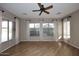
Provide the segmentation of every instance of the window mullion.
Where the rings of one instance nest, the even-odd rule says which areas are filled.
[[[9,19],[8,22],[8,34],[7,32],[8,36],[8,42],[9,40]]]
[[[49,33],[49,22],[48,24],[48,31]],[[49,35],[50,34],[48,34],[48,35]]]

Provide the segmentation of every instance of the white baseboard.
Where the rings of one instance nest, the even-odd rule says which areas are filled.
[[[13,44],[12,46],[7,47],[7,48],[0,51],[1,54],[3,52],[15,45],[17,44]]]
[[[79,46],[76,45],[70,42],[67,42],[63,41],[66,43],[78,49],[79,49]]]
[[[30,40],[28,41],[24,40],[19,42],[50,42],[55,41],[56,43],[56,40],[55,40],[47,41],[49,40],[38,41],[32,40],[34,41]]]
[[[0,53],[1,53],[12,47],[16,45],[16,43],[10,46],[5,49],[1,50]],[[17,44],[18,44],[18,43],[17,42]]]

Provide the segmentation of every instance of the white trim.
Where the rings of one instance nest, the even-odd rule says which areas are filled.
[[[36,40],[38,41],[34,40],[22,40],[19,42],[35,42],[33,41],[38,42],[49,42],[53,41],[58,42],[55,40],[38,40],[40,41]]]
[[[79,49],[79,46],[76,45],[70,42],[67,42],[63,41],[66,43],[78,49]]]
[[[12,44],[14,45],[9,46],[6,48],[0,51],[0,53],[1,53],[14,46],[20,43],[19,41],[18,43]]]
[[[7,47],[7,48],[0,51],[0,53],[1,53],[10,48],[15,45],[17,44],[13,44],[12,46]]]

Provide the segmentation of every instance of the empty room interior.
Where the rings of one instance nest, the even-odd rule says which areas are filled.
[[[0,3],[0,56],[79,56],[79,3]]]

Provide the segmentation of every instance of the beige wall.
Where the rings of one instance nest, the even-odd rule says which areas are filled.
[[[79,48],[79,11],[76,12],[71,15],[70,24],[70,31],[71,33],[70,32],[71,38],[71,39],[67,42],[77,48]]]
[[[57,27],[58,35],[58,40],[61,39],[62,38],[62,21],[60,20],[57,21],[58,25],[57,23],[58,29]],[[61,37],[61,38],[60,38],[60,37]]]

